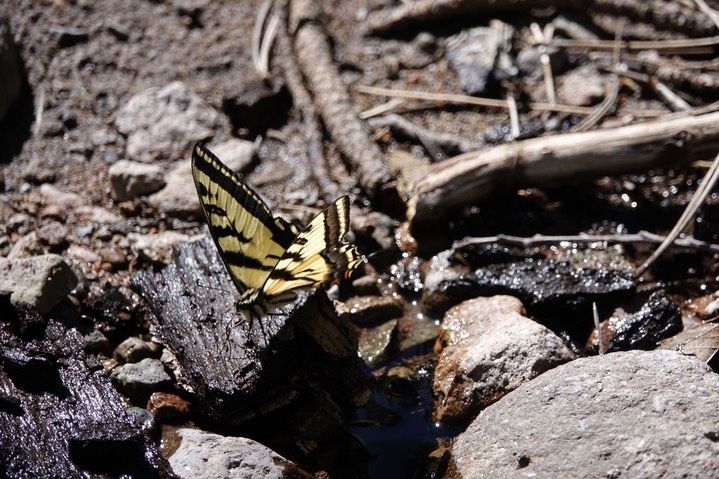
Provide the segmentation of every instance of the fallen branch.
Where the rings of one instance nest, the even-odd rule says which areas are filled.
[[[336,63],[332,57],[329,41],[325,35],[319,22],[318,6],[307,0],[299,0],[290,2],[290,30],[294,35],[294,49],[298,64],[306,80],[308,88],[313,95],[315,104],[327,130],[343,155],[357,174],[360,185],[374,198],[390,183],[391,179],[388,167],[383,160],[383,154],[377,145],[371,141],[364,125],[358,118],[345,85],[340,78]]]
[[[402,2],[395,8],[379,10],[368,16],[366,23],[367,30],[372,34],[386,35],[406,28],[419,28],[427,24],[435,24],[443,20],[462,18],[469,15],[486,15],[504,12],[526,12],[532,9],[556,8],[585,13],[590,12],[629,17],[635,20],[653,24],[656,28],[699,35],[713,35],[717,28],[711,20],[694,9],[678,2],[635,0],[486,0],[418,0],[413,2]]]
[[[670,115],[663,119],[627,126],[596,131],[556,135],[506,144],[491,149],[464,154],[430,167],[427,175],[415,184],[409,206],[408,217],[414,224],[436,221],[437,217],[450,210],[480,202],[506,186],[511,178],[511,187],[541,185],[604,175],[611,175],[671,166],[683,165],[715,155],[719,148],[719,111],[693,116],[682,113]]]

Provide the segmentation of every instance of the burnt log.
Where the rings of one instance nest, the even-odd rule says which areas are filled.
[[[218,256],[214,246],[208,238],[194,243],[184,243],[176,245],[171,263],[158,272],[142,271],[133,275],[130,282],[132,288],[144,297],[148,307],[148,319],[155,333],[175,355],[181,368],[178,377],[181,385],[194,395],[198,408],[205,416],[226,426],[239,423],[270,412],[292,402],[305,385],[312,384],[329,393],[337,403],[354,407],[365,402],[369,394],[364,373],[357,355],[357,339],[352,325],[345,319],[340,319],[323,289],[297,292],[296,300],[271,312],[267,316],[245,320],[236,312],[234,304],[238,294]]]
[[[154,443],[125,411],[124,402],[95,358],[86,355],[83,350],[84,342],[79,332],[51,319],[44,328],[40,328],[45,322],[33,311],[13,308],[8,294],[0,294],[0,477],[15,477],[106,478],[124,476],[150,478],[173,478],[177,477]]]

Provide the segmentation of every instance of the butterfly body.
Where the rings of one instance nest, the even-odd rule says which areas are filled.
[[[343,240],[349,229],[349,199],[344,195],[319,214],[302,230],[279,217],[274,217],[268,207],[256,193],[202,144],[197,142],[192,155],[192,171],[199,199],[212,236],[227,270],[240,295],[236,303],[238,314],[263,317],[271,310],[294,299],[296,289],[317,287],[321,284],[348,276],[364,259],[353,244]]]

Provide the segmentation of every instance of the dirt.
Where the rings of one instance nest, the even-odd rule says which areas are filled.
[[[25,83],[19,100],[0,125],[0,173],[5,181],[0,191],[0,256],[5,256],[19,240],[46,224],[36,185],[25,179],[28,166],[39,161],[39,170],[50,173],[54,187],[78,194],[89,204],[102,207],[126,217],[132,232],[147,233],[170,230],[191,234],[204,232],[201,218],[173,218],[160,215],[141,197],[124,206],[112,198],[108,175],[109,165],[126,157],[126,141],[113,124],[118,109],[143,90],[180,80],[220,113],[224,99],[239,87],[259,80],[251,59],[252,30],[263,1],[205,2],[197,0],[133,0],[118,2],[111,0],[0,0],[0,16],[6,14],[21,58]],[[455,217],[437,219],[453,241],[469,234],[577,234],[581,232],[618,234],[636,230],[667,231],[705,170],[700,167],[566,185],[510,192],[480,208],[470,206]],[[384,0],[322,1],[324,27],[333,47],[333,54],[358,113],[380,105],[389,99],[359,92],[352,86],[367,85],[398,89],[461,93],[460,83],[442,50],[445,39],[466,27],[489,24],[487,18],[468,16],[457,22],[450,19],[381,36],[367,35],[362,23],[382,9],[401,3]],[[319,206],[326,199],[320,181],[312,172],[304,118],[291,104],[276,113],[277,123],[260,131],[259,165],[247,176],[279,210],[307,216],[307,207]],[[489,145],[509,141],[507,113],[504,109],[413,103],[401,114],[420,127]],[[126,258],[93,269],[79,264],[97,297],[110,286],[127,292],[127,280],[134,269],[157,267],[137,260],[131,248],[118,245],[117,237],[84,237],[78,231],[87,225],[68,222],[65,236],[54,247],[61,255],[70,245],[82,244],[100,255],[107,250]],[[525,108],[543,86],[542,77],[506,80],[500,91],[513,90],[522,109],[520,138],[565,131],[583,119],[578,115],[529,111]],[[324,137],[323,149],[333,179],[344,193],[353,193],[358,215],[375,211],[391,212],[401,223],[405,218],[363,192],[330,138]],[[632,112],[642,109],[670,113],[664,103],[646,88],[626,81],[620,91],[621,109],[605,124],[624,124],[636,119]],[[712,282],[711,254],[683,263],[681,257],[665,269],[668,281],[681,280],[696,272],[690,287],[680,292],[682,301],[699,295],[702,281]],[[425,148],[402,137],[373,132],[384,151],[407,150],[427,165],[432,161]],[[557,12],[545,8],[531,17],[506,14],[502,19],[513,26],[522,45],[529,41],[532,20],[547,24]],[[214,138],[215,142],[238,136],[255,141],[256,125],[237,125],[223,114]],[[692,31],[671,34],[631,18],[626,30],[636,39],[691,36]],[[573,66],[589,63],[608,65],[612,54],[573,49],[566,62]],[[716,101],[716,94],[689,88],[678,93],[695,107]],[[395,249],[374,264],[380,274],[392,280],[391,265],[400,260],[401,252]],[[596,14],[592,28],[611,40],[608,23],[606,14]],[[708,241],[718,237],[716,230],[700,220],[696,228]],[[27,224],[11,230],[7,221],[19,212],[28,215]],[[666,59],[707,63],[709,73],[717,68],[707,56]],[[283,57],[275,55],[270,72],[276,78],[283,72]],[[162,161],[159,165],[169,170],[176,162],[189,160],[189,150],[185,157]],[[380,249],[367,232],[360,241]],[[438,247],[424,251],[427,257],[440,251]],[[715,208],[711,205],[704,212],[710,219]],[[632,62],[641,56],[631,53]]]

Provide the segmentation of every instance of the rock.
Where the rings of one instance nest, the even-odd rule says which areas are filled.
[[[556,47],[544,47],[527,45],[520,50],[517,55],[516,62],[518,69],[522,76],[527,81],[540,81],[543,77],[543,69],[541,59],[542,53],[546,52],[549,57],[549,61],[552,72],[555,77],[566,71],[569,62],[566,50]],[[538,99],[546,99],[546,91],[543,87],[534,89],[530,93]]]
[[[132,419],[133,423],[139,427],[142,431],[147,433],[152,436],[156,436],[159,432],[158,423],[153,413],[143,408],[134,406],[127,408],[126,413]]]
[[[85,343],[84,349],[89,353],[97,354],[98,353],[103,353],[107,351],[110,345],[109,341],[103,333],[97,329],[93,329],[93,330],[83,336]]]
[[[36,232],[38,239],[41,244],[48,246],[50,250],[56,252],[63,249],[67,244],[67,228],[61,223],[55,220],[51,220],[42,225]]]
[[[74,213],[76,221],[86,223],[90,223],[114,225],[125,221],[125,218],[120,215],[101,207],[87,205],[83,205],[74,209],[73,213]]]
[[[573,359],[574,355],[552,331],[524,316],[524,309],[520,301],[510,296],[496,296],[487,298],[476,298],[462,303],[449,310],[443,319],[435,349],[440,351],[434,379],[433,390],[437,401],[435,410],[436,418],[440,421],[450,422],[469,419],[504,395],[548,370]]]
[[[593,64],[587,64],[572,70],[561,76],[558,83],[557,92],[557,96],[560,102],[571,105],[584,106],[590,106],[601,102],[607,93],[603,76]]]
[[[607,352],[635,349],[643,349],[648,350],[656,348],[660,341],[682,331],[682,318],[678,305],[668,297],[665,291],[660,290],[652,293],[646,303],[635,313],[630,314],[618,309],[613,316],[601,324],[602,336]],[[597,334],[596,329],[590,337],[589,347],[598,347]]]
[[[448,38],[446,46],[447,50],[447,60],[457,73],[460,84],[464,92],[470,95],[484,94],[495,88],[501,80],[517,75],[517,69],[510,56],[512,37],[514,32],[511,26],[495,20],[490,27],[475,27]]]
[[[383,250],[397,251],[397,246],[394,240],[394,230],[397,226],[398,222],[387,215],[379,212],[370,212],[369,214],[351,215],[352,230],[357,232],[357,234],[373,239]]]
[[[124,250],[118,246],[114,244],[110,244],[102,250],[102,261],[108,265],[111,269],[116,270],[121,269],[127,267],[129,260]]]
[[[137,251],[139,256],[144,259],[149,261],[161,263],[168,263],[171,258],[174,245],[181,242],[194,242],[204,237],[206,235],[197,235],[191,236],[172,231],[164,231],[157,234],[140,234],[130,233],[128,237],[133,248]]]
[[[60,222],[64,222],[66,218],[66,210],[62,205],[49,204],[41,209],[38,214],[40,219],[52,219]]]
[[[59,255],[50,254],[20,259],[6,259],[0,258],[0,291],[12,291],[11,301],[14,305],[25,304],[36,310],[42,315],[47,313],[74,289],[78,281],[76,275],[64,260]]]
[[[170,386],[172,383],[171,377],[166,372],[163,365],[160,360],[151,358],[146,358],[137,363],[129,363],[119,366],[113,370],[111,376],[120,391],[132,399],[140,400],[148,397],[151,393]]]
[[[391,320],[374,327],[362,330],[359,337],[358,354],[370,367],[375,366],[388,359],[393,351],[396,350],[396,332],[398,320]]]
[[[148,202],[161,212],[173,216],[182,218],[201,215],[201,211],[191,171],[189,158],[169,171],[165,178],[166,184],[165,188],[149,197]],[[212,152],[216,154],[229,168],[235,171],[244,171],[251,165],[255,158],[256,152],[253,143],[242,140],[229,140],[229,141],[210,147]]]
[[[63,110],[60,117],[60,121],[62,122],[63,126],[69,130],[75,128],[77,125],[77,115],[74,110]]]
[[[226,437],[193,429],[182,428],[175,431],[180,441],[177,449],[169,460],[174,471],[183,477],[196,479],[235,478],[239,479],[264,478],[268,479],[301,478],[311,479],[313,476],[265,446],[250,439],[239,437]]]
[[[73,244],[71,244],[65,252],[65,256],[75,259],[80,262],[88,265],[94,268],[99,268],[102,260],[102,257],[93,251],[85,247]]]
[[[28,227],[32,224],[33,218],[29,215],[25,213],[19,212],[13,214],[7,219],[5,227],[8,232],[12,232],[15,231],[21,234],[26,234]]]
[[[262,132],[269,128],[278,128],[284,120],[286,113],[281,113],[288,111],[292,103],[291,97],[282,79],[276,76],[268,80],[264,80],[255,75],[250,75],[249,71],[247,76],[233,88],[226,90],[223,96],[222,105],[223,111],[230,119],[235,129],[244,128]]]
[[[119,136],[114,130],[107,128],[102,128],[97,130],[93,131],[90,137],[91,141],[94,146],[105,146],[113,144],[117,142]]]
[[[7,255],[7,259],[12,260],[16,260],[18,259],[39,256],[45,253],[45,249],[41,244],[35,231],[33,231],[23,236],[11,247],[9,252]]]
[[[169,171],[165,177],[166,185],[162,190],[149,196],[148,203],[162,213],[173,216],[183,218],[191,216],[198,216],[202,213],[200,206],[191,172],[190,161],[183,161]]]
[[[351,320],[357,324],[363,326],[367,326],[399,317],[403,314],[404,310],[403,306],[400,300],[392,296],[362,296],[348,299],[345,303]]]
[[[44,204],[48,205],[51,204],[62,206],[68,209],[80,206],[84,203],[83,197],[75,193],[62,191],[50,184],[45,183],[39,186],[39,192]]]
[[[464,432],[458,436],[451,449],[451,459],[444,477],[469,477],[478,478],[501,477],[719,477],[719,446],[717,428],[719,421],[719,377],[704,364],[673,351],[630,351],[579,359],[551,370],[523,385],[483,411]]]
[[[360,295],[367,296],[371,295],[374,296],[378,296],[380,292],[378,284],[378,279],[372,275],[367,274],[352,281],[352,291],[353,291]]]
[[[147,358],[152,357],[157,355],[160,349],[158,345],[154,343],[145,341],[137,337],[129,337],[118,345],[113,352],[113,357],[120,363],[135,363]]]
[[[147,404],[147,408],[153,415],[162,420],[176,420],[184,418],[188,416],[190,412],[191,406],[189,402],[174,394],[159,392],[155,392],[150,397]]]
[[[84,29],[80,28],[61,26],[55,26],[51,28],[51,30],[55,36],[58,46],[62,48],[65,48],[73,46],[77,44],[87,42],[89,38],[88,31]]]
[[[109,169],[110,183],[113,194],[116,200],[121,201],[129,200],[139,196],[150,194],[160,190],[165,186],[164,171],[160,166],[125,160],[120,160],[113,164]]]
[[[121,133],[127,136],[127,156],[134,161],[151,162],[161,159],[176,159],[184,155],[196,141],[212,137],[219,120],[219,114],[181,82],[174,82],[166,86],[150,88],[132,97],[118,112],[116,119],[116,126]]]
[[[55,137],[64,135],[65,130],[64,126],[60,120],[53,118],[48,118],[43,121],[41,130],[43,137]]]
[[[20,59],[13,38],[6,12],[0,13],[0,120],[2,120],[7,112],[15,103],[20,94],[22,82],[22,75],[20,65]]]
[[[24,180],[30,183],[35,184],[52,183],[55,179],[55,173],[51,168],[46,160],[38,156],[33,156],[23,170],[22,176]]]

